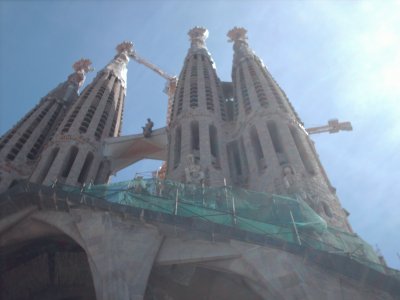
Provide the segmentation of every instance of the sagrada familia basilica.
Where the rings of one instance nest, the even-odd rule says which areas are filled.
[[[249,45],[245,29],[235,27],[227,34],[233,45],[232,82],[220,81],[212,56],[205,45],[209,30],[196,26],[189,31],[190,47],[178,77],[170,76],[138,56],[130,42],[124,42],[117,46],[117,54],[81,92],[86,76],[92,69],[90,60],[82,59],[73,64],[74,72],[50,92],[0,139],[0,224],[0,294],[3,299],[356,299],[400,299],[400,273],[387,267],[383,258],[353,232],[348,220],[349,213],[343,208],[321,163],[310,135],[325,131],[351,130],[351,123],[332,120],[326,127],[306,128],[285,93]],[[156,129],[150,118],[140,134],[120,136],[127,84],[127,65],[131,59],[144,64],[166,79],[169,104],[165,126]],[[127,185],[107,184],[111,175],[141,159],[157,159],[165,162],[155,177]],[[111,195],[110,190],[119,194],[118,199]]]

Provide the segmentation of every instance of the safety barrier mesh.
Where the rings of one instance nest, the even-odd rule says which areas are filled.
[[[344,232],[330,226],[301,199],[278,195],[251,191],[227,186],[221,187],[198,187],[166,180],[136,178],[131,181],[100,185],[90,185],[80,188],[57,184],[57,186],[68,192],[82,194],[112,202],[158,212],[192,218],[198,218],[214,223],[221,224],[264,235],[290,243],[294,243],[320,250],[347,256],[376,270],[400,278],[400,272],[386,267],[381,264],[378,256],[372,247],[355,234]]]

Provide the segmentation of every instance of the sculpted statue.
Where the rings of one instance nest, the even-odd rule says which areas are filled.
[[[150,118],[148,118],[147,121],[146,125],[143,128],[142,126],[143,132],[143,136],[147,138],[151,136],[152,132],[152,127],[153,129],[154,124]]]
[[[294,173],[291,167],[291,166],[288,165],[283,167],[283,181],[286,188],[289,188],[294,185],[295,181],[294,177]]]
[[[197,164],[193,155],[194,154],[189,154],[187,158],[188,160],[188,164],[185,170],[186,183],[191,184],[200,185],[203,183],[204,177],[204,173],[201,169],[201,167]]]

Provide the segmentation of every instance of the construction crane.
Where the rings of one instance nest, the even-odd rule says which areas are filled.
[[[339,122],[338,119],[331,119],[333,120],[329,120],[327,125],[315,127],[307,128],[306,131],[309,134],[315,134],[327,132],[332,133],[336,133],[342,130],[343,131],[352,131],[352,126],[350,122]]]
[[[177,77],[175,76],[170,75],[155,65],[149,62],[141,57],[136,53],[134,49],[133,48],[129,55],[130,57],[140,64],[141,64],[149,68],[165,79],[167,80],[167,82],[164,91],[168,96],[167,122],[167,126],[169,125],[170,121],[172,106],[173,100],[177,85]]]

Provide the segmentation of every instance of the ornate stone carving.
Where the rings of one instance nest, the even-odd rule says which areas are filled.
[[[186,183],[189,184],[201,185],[203,183],[204,177],[204,172],[202,171],[200,166],[196,162],[193,154],[189,154],[187,157],[188,161],[187,167],[185,169],[185,175]]]
[[[86,74],[87,73],[94,70],[94,69],[92,66],[92,62],[88,59],[81,58],[81,59],[74,63],[73,65],[73,69],[77,72],[82,72]]]
[[[89,72],[94,70],[91,65],[92,65],[92,62],[88,59],[81,58],[81,59],[74,63],[72,67],[76,71],[68,77],[68,81],[72,83],[77,85],[79,89],[83,84],[86,77],[85,75]]]
[[[246,36],[247,31],[245,28],[241,27],[235,27],[229,31],[227,35],[230,39],[227,41],[232,42],[242,42],[247,44],[247,34]]]
[[[209,33],[207,29],[202,27],[198,27],[196,26],[188,32],[189,37],[190,35],[191,44],[193,48],[206,48],[205,41],[208,37]]]
[[[117,54],[112,61],[108,64],[106,68],[122,81],[121,82],[121,83],[124,88],[126,88],[127,76],[127,63],[129,62],[129,58],[134,52],[133,47],[133,43],[129,41],[123,41],[123,42],[119,44],[116,48],[117,52]]]
[[[133,48],[134,47],[132,42],[128,41],[123,41],[123,42],[118,45],[117,45],[116,49],[118,54],[125,52],[128,54],[132,53],[134,51]]]

